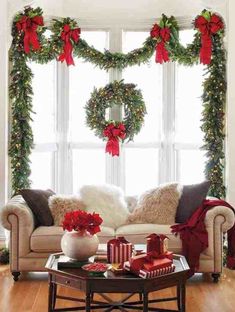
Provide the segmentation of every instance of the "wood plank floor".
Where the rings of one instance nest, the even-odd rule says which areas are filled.
[[[24,274],[17,283],[14,282],[10,274],[7,266],[0,266],[0,312],[47,312],[47,306],[48,292],[47,273],[32,273]],[[204,275],[198,274],[187,282],[186,308],[187,312],[235,312],[235,271],[232,271],[225,269],[220,282],[217,284],[212,283],[209,275]],[[163,291],[155,292],[150,295],[150,299],[158,297],[166,297],[175,296],[175,288],[170,288]],[[66,288],[59,287],[58,290],[60,295],[79,296],[83,296],[83,294],[77,291]],[[158,307],[173,309],[177,307],[174,302],[173,302],[159,304]],[[66,302],[62,300],[58,300],[57,307],[69,307],[73,305],[69,302]],[[124,295],[117,294],[109,295],[114,300],[120,300]]]

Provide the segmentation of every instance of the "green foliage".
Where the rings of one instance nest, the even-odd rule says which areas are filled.
[[[95,130],[95,134],[100,138],[104,139],[103,131],[105,128],[111,121],[105,121],[106,110],[110,108],[114,105],[123,105],[124,109],[124,113],[123,122],[125,126],[126,130],[126,138],[128,141],[133,140],[134,135],[138,133],[140,130],[144,121],[144,116],[146,113],[146,109],[141,92],[141,91],[135,89],[136,85],[128,83],[129,84],[124,84],[123,81],[115,81],[107,85],[103,88],[97,89],[95,88],[91,95],[90,99],[87,103],[85,107],[86,113],[86,122],[89,127],[93,130]]]
[[[218,35],[213,37],[214,41],[213,43],[214,51],[211,63],[208,65],[206,70],[207,76],[203,83],[204,89],[202,97],[203,102],[202,125],[201,127],[204,134],[204,144],[203,149],[206,151],[207,161],[205,172],[207,179],[211,181],[210,195],[220,198],[225,198],[224,173],[224,145],[225,131],[224,127],[225,119],[225,114],[226,92],[227,87],[226,82],[226,64],[225,51],[223,47],[223,43],[221,37]]]
[[[7,248],[3,248],[1,249],[0,250],[0,264],[8,264],[9,262],[9,249]]]
[[[30,173],[29,158],[33,145],[33,136],[30,124],[32,112],[32,73],[26,62],[30,60],[40,63],[46,63],[57,58],[63,46],[60,37],[62,26],[67,22],[74,28],[78,27],[76,21],[69,18],[54,20],[51,29],[53,35],[49,38],[44,37],[45,27],[39,27],[37,31],[41,45],[41,49],[26,55],[23,48],[23,33],[16,30],[16,23],[23,15],[32,16],[41,15],[43,11],[39,8],[35,9],[26,8],[24,12],[16,15],[12,27],[12,45],[10,57],[12,64],[10,92],[12,103],[12,120],[9,153],[11,157],[12,177],[13,189],[16,193],[18,189],[30,186],[29,177]],[[213,47],[211,64],[205,67],[205,80],[203,84],[204,90],[202,97],[203,106],[202,129],[204,133],[204,144],[203,148],[206,152],[207,159],[206,170],[206,176],[211,182],[210,194],[220,198],[225,196],[225,192],[223,172],[224,163],[224,134],[226,91],[226,62],[223,41],[224,29],[212,36]],[[128,53],[112,53],[108,51],[101,52],[88,44],[83,38],[76,43],[72,42],[73,46],[73,55],[92,63],[102,69],[108,70],[112,68],[124,69],[128,66],[139,65],[148,61],[155,51],[156,39],[149,37],[144,41],[143,46]],[[165,44],[171,60],[187,66],[199,63],[199,53],[201,44],[200,33],[196,32],[192,43],[184,47],[179,43],[179,28],[175,18],[163,15],[159,23],[160,27],[169,27],[171,35],[170,41]],[[89,103],[86,109],[88,125],[100,136],[103,128],[105,119],[104,112],[106,107],[111,107],[114,97],[107,96],[106,89],[115,85],[110,84],[103,89],[106,96],[101,95],[98,90],[94,91],[90,101],[93,101],[98,93],[98,100],[97,104],[102,110],[100,112]],[[143,121],[144,111],[142,109],[139,117],[135,119],[136,108],[132,109],[129,101],[125,106],[124,95],[126,91],[120,86],[116,104],[124,104],[125,114],[124,121],[127,126],[129,139],[133,139],[134,135],[140,130]],[[131,100],[136,103],[141,102],[141,94],[137,92]],[[201,13],[207,18],[211,17],[211,13],[205,10]]]

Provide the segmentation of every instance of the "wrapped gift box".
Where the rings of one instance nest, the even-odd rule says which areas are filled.
[[[123,237],[118,237],[117,239],[113,239],[111,240],[107,243],[108,261],[110,263],[115,263],[122,264],[130,259],[132,254],[133,245],[129,242]]]
[[[172,253],[168,254],[170,258],[167,257],[162,255],[163,256],[159,257],[150,253],[147,254],[142,254],[137,256],[131,257],[129,263],[130,261],[131,270],[134,272],[140,272],[138,271],[142,269],[144,270],[151,271],[169,266],[173,263],[172,257]]]
[[[159,234],[153,233],[146,237],[147,239],[147,253],[152,252],[154,252],[159,255],[163,254],[167,252],[167,242],[168,238],[166,235],[162,234]]]
[[[133,272],[131,268],[131,265],[129,261],[128,261],[124,263],[124,269],[127,271],[129,271],[134,273],[138,275],[139,277],[144,278],[150,278],[162,275],[171,273],[175,271],[175,266],[172,262],[172,264],[165,267],[156,269],[151,271],[143,270],[142,269],[137,272]]]
[[[153,271],[159,269],[165,268],[171,266],[172,264],[172,260],[171,260],[167,258],[164,258],[160,259],[154,259],[150,262],[145,262],[143,265],[143,270],[150,271],[148,272]]]

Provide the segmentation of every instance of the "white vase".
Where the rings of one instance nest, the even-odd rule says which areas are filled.
[[[66,232],[63,236],[61,242],[61,248],[64,254],[70,258],[73,259],[81,261],[86,261],[87,259],[95,254],[98,248],[99,242],[97,235],[92,235],[88,232],[81,233],[79,232],[73,231],[71,232]]]

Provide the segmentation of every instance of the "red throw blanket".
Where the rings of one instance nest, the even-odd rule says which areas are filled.
[[[187,260],[190,267],[189,275],[192,276],[199,267],[199,261],[200,255],[208,246],[208,235],[204,221],[207,211],[216,206],[224,206],[233,209],[231,205],[226,202],[222,200],[204,200],[202,203],[188,220],[183,224],[178,224],[171,226],[172,232],[176,234],[179,234],[182,241],[182,245],[183,253]],[[227,232],[228,236],[228,244],[227,263],[227,267],[231,269],[235,269],[235,225]]]

